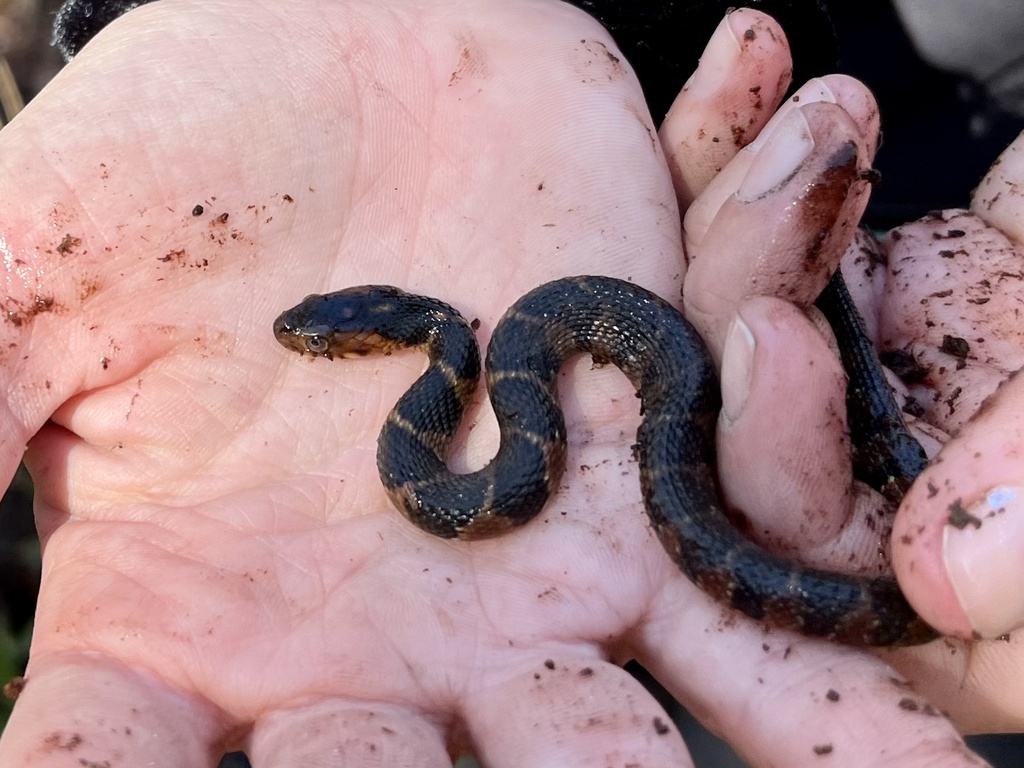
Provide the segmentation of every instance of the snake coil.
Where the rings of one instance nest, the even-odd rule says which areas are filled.
[[[643,499],[651,524],[668,554],[685,574],[709,595],[768,625],[857,645],[915,644],[933,638],[935,633],[910,608],[893,578],[852,576],[806,567],[770,553],[742,536],[729,522],[721,505],[715,470],[715,425],[720,405],[716,372],[701,339],[677,309],[656,295],[631,283],[607,277],[582,276],[561,279],[542,285],[519,299],[500,319],[488,348],[484,376],[501,435],[497,455],[481,471],[455,475],[445,464],[446,454],[480,373],[479,353],[471,326],[448,304],[388,286],[365,286],[309,297],[276,319],[273,332],[281,344],[300,353],[328,357],[361,355],[407,347],[423,349],[430,365],[389,414],[379,436],[377,460],[381,479],[395,506],[417,526],[437,536],[470,539],[497,535],[534,518],[557,486],[565,465],[566,430],[556,388],[556,375],[567,358],[581,352],[617,366],[637,389],[643,416],[636,443]]]

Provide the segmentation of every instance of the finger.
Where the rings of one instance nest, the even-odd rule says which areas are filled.
[[[913,364],[911,391],[925,420],[951,434],[961,427],[1008,374],[1024,365],[1024,332],[1018,319],[1022,308],[1021,248],[976,216],[962,211],[945,211],[904,226],[887,237],[889,273],[879,321],[879,341],[882,349],[901,351]]]
[[[714,32],[694,73],[672,105],[658,133],[669,163],[681,209],[685,209],[732,157],[758,134],[782,99],[791,81],[792,69],[789,47],[781,27],[770,16],[748,9],[740,9],[728,13]]]
[[[773,295],[807,307],[819,293],[847,247],[867,200],[868,184],[862,180],[867,160],[859,128],[843,109],[833,104],[817,103],[792,110],[763,145],[735,192],[723,203],[703,234],[689,249],[691,264],[683,290],[687,316],[701,332],[716,359],[720,360],[725,333],[741,301],[756,295]],[[689,241],[692,222],[688,213],[685,224]]]
[[[693,765],[680,735],[664,711],[640,683],[622,669],[606,662],[551,652],[549,657],[534,658],[511,669],[492,672],[490,681],[483,681],[467,699],[464,717],[482,763],[495,768],[510,766],[586,766],[631,765],[676,767]]]
[[[706,625],[694,621],[693,599],[667,588],[656,612],[644,626],[637,645],[639,661],[711,730],[726,739],[753,768],[776,766],[864,766],[909,768],[931,766],[978,768],[980,760],[970,752],[950,722],[922,698],[888,666],[872,656],[840,646],[800,638],[790,634],[765,632],[751,623],[722,616]]]
[[[774,144],[779,140],[772,138],[779,128],[785,125],[788,117],[793,111],[814,103],[834,104],[842,108],[856,125],[867,159],[873,158],[878,146],[879,128],[878,107],[871,92],[859,81],[844,75],[831,75],[809,81],[779,108],[756,138],[731,159],[700,193],[698,198],[686,209],[686,235],[688,249],[692,251],[698,248],[711,223],[725,202],[731,198],[742,183],[755,159],[768,141]]]
[[[1024,476],[1024,376],[1016,375],[999,388],[955,439],[946,445],[937,461],[916,481],[905,499],[894,530],[894,566],[906,595],[924,619],[945,635],[993,638],[1024,626]]]
[[[948,638],[921,647],[885,652],[883,656],[913,682],[914,689],[949,716],[961,733],[1021,733],[1024,725],[1024,633],[1015,633],[1004,639],[985,641],[964,641]]]
[[[331,768],[341,765],[351,768],[368,768],[376,766],[419,768],[450,768],[452,764],[444,743],[442,724],[430,722],[426,717],[386,705],[370,705],[328,701],[291,710],[276,712],[261,719],[256,725],[247,751],[254,765],[260,768],[290,768],[294,766]]]
[[[1024,134],[1020,135],[1000,156],[974,192],[970,209],[993,226],[1000,230],[1018,244],[1024,244]]]
[[[719,470],[729,508],[748,524],[750,536],[773,549],[792,552],[799,546],[803,559],[831,541],[848,526],[851,498],[850,447],[846,428],[845,405],[846,377],[838,360],[815,326],[793,304],[762,296],[742,304],[726,340],[722,370],[723,405],[718,427]],[[780,403],[791,403],[793,392],[800,392],[799,407],[780,407]],[[872,553],[878,549],[877,536],[867,549]]]
[[[229,725],[216,708],[201,700],[178,693],[151,679],[107,659],[68,655],[32,663],[27,681],[0,740],[0,767],[17,768],[28,765],[66,765],[99,766],[130,765],[175,768],[208,768],[221,756]]]

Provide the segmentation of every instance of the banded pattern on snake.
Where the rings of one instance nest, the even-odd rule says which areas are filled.
[[[765,550],[741,535],[728,521],[720,500],[715,468],[715,425],[720,404],[716,373],[701,339],[679,311],[658,296],[631,283],[607,277],[585,276],[560,279],[540,286],[517,301],[499,321],[488,348],[484,377],[501,432],[496,456],[480,471],[457,475],[447,468],[444,458],[480,373],[479,353],[471,327],[453,308],[436,299],[411,295],[391,286],[365,286],[309,297],[277,318],[273,332],[282,345],[303,354],[328,357],[361,355],[407,347],[423,349],[430,359],[429,367],[392,410],[379,436],[377,461],[381,479],[395,506],[420,528],[440,537],[471,539],[497,535],[534,518],[558,484],[565,465],[566,431],[556,389],[556,375],[567,358],[581,352],[617,366],[637,389],[643,415],[636,442],[643,499],[652,526],[670,557],[692,581],[713,597],[765,624],[857,645],[913,644],[931,639],[935,633],[914,614],[892,577],[856,577],[802,566]]]

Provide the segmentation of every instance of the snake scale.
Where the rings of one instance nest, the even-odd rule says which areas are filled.
[[[720,404],[716,371],[701,339],[677,309],[656,295],[629,282],[607,277],[584,276],[559,279],[532,290],[507,310],[496,327],[486,353],[485,381],[501,434],[496,456],[476,473],[454,474],[444,460],[480,373],[480,357],[472,327],[455,309],[436,299],[408,294],[391,286],[363,286],[307,298],[275,319],[274,334],[282,346],[310,356],[349,357],[410,347],[426,352],[430,365],[388,415],[378,441],[377,459],[381,480],[395,506],[417,526],[439,537],[471,539],[498,535],[535,517],[557,486],[564,470],[567,434],[555,384],[559,368],[575,353],[589,353],[598,362],[615,364],[636,388],[643,414],[636,441],[642,496],[652,527],[671,558],[690,579],[711,596],[764,624],[856,645],[909,645],[933,638],[935,633],[912,611],[892,577],[853,576],[806,567],[758,547],[729,523],[721,503],[716,475],[715,426]]]

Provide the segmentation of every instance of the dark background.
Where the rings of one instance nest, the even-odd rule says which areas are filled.
[[[977,84],[931,67],[917,57],[887,0],[824,3],[813,0],[756,0],[748,4],[773,14],[784,25],[794,53],[796,85],[815,75],[838,71],[860,78],[874,91],[881,109],[884,140],[876,162],[883,182],[875,188],[866,223],[884,230],[939,208],[967,206],[969,195],[996,157],[1024,128],[1024,119],[998,110]],[[611,29],[626,56],[635,67],[656,122],[660,120],[694,67],[704,44],[730,4],[713,0],[669,0],[643,3],[618,0],[574,0]],[[0,682],[17,673],[26,655],[39,575],[39,557],[31,517],[31,483],[22,471],[0,505]],[[49,43],[58,0],[0,0],[0,56],[4,56],[26,101],[36,94],[63,64],[61,57]],[[678,721],[699,766],[738,767],[743,765],[726,747],[692,720],[652,682],[648,682]],[[972,745],[996,766],[1024,765],[1024,740],[1014,735],[970,739]],[[103,3],[80,0],[79,8],[91,7],[70,39],[77,46],[89,37],[94,7]],[[222,768],[241,768],[247,764],[243,756],[227,756]],[[13,112],[10,95],[0,86],[0,98],[7,113]],[[6,715],[0,703],[0,723]],[[633,669],[643,679],[643,669]]]

